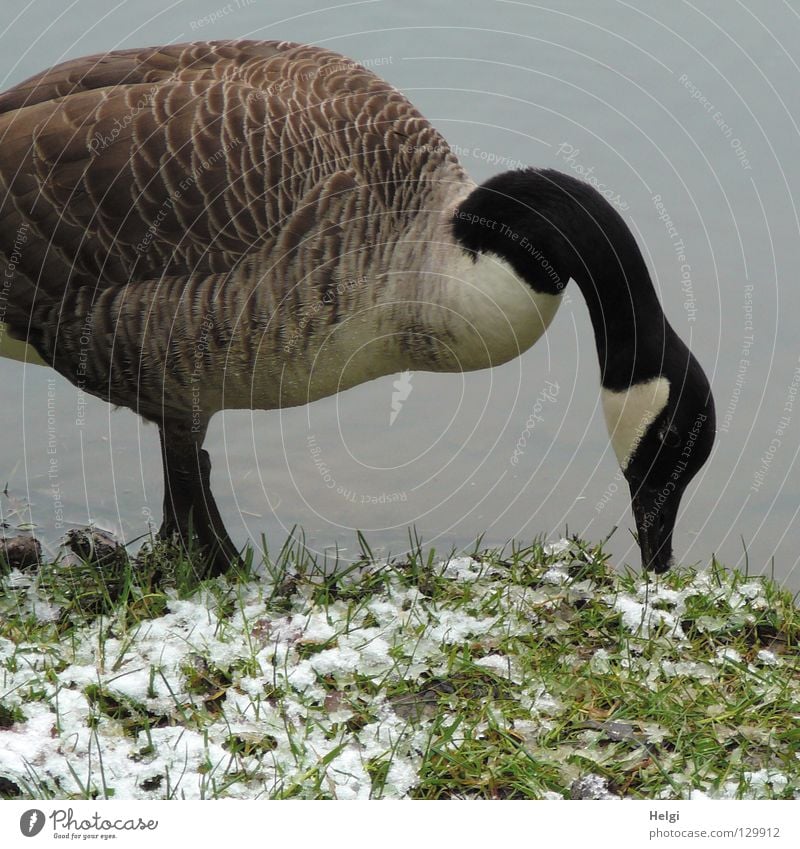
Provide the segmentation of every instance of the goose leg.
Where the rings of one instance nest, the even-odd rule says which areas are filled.
[[[193,534],[198,539],[208,560],[208,574],[213,577],[225,572],[230,566],[241,562],[239,555],[226,530],[210,489],[210,459],[208,453],[200,447],[205,433],[196,434],[183,427],[170,427],[159,425],[164,473],[164,515],[159,537],[165,539],[176,538],[187,551]]]
[[[168,439],[166,429],[159,426],[159,433],[161,446],[164,486],[163,515],[162,524],[158,533],[159,538],[167,540],[177,538],[184,547],[188,547],[189,537],[189,524],[193,500],[191,492],[191,464],[185,462],[187,458],[177,456],[176,439]]]
[[[228,534],[218,508],[211,492],[210,481],[211,461],[207,451],[197,446],[197,463],[200,476],[201,486],[197,489],[193,507],[193,516],[198,517],[196,531],[201,542],[210,553],[210,575],[214,576],[224,573],[230,566],[243,564],[239,553]]]

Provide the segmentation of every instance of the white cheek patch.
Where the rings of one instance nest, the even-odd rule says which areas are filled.
[[[643,436],[656,418],[660,415],[668,403],[670,383],[665,377],[658,377],[621,391],[614,391],[603,388],[601,394],[603,408],[612,446],[621,468],[624,471]]]

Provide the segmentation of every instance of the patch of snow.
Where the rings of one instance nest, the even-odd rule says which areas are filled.
[[[768,784],[775,793],[781,793],[786,787],[788,783],[787,777],[779,770],[767,768],[751,772],[745,772],[744,777],[745,783],[749,786],[750,790],[757,794],[758,797],[763,797]]]
[[[665,677],[687,677],[694,678],[703,683],[709,683],[718,677],[718,670],[709,664],[704,662],[696,661],[681,661],[661,660],[660,667]]]
[[[379,670],[383,671],[392,666],[394,662],[389,653],[390,647],[387,641],[381,637],[377,637],[371,638],[362,631],[362,636],[358,639],[353,641],[354,647],[358,652],[362,666],[366,667],[371,670]]]
[[[677,618],[673,613],[663,610],[654,608],[653,604],[657,598],[652,598],[647,602],[641,602],[627,595],[621,593],[605,599],[615,610],[621,614],[623,626],[632,632],[646,637],[650,636],[652,630],[663,624],[671,634],[682,639],[684,635]]]
[[[428,630],[428,636],[434,643],[445,644],[463,643],[468,637],[487,633],[491,628],[494,620],[486,618],[478,619],[470,615],[457,611],[442,609],[434,613],[439,622]]]
[[[601,674],[605,674],[609,672],[611,668],[610,659],[610,655],[606,650],[601,648],[595,651],[595,652],[590,660],[590,668],[595,672]]]
[[[302,617],[295,617],[292,624],[299,627],[302,632],[302,638],[304,642],[311,643],[325,643],[335,637],[337,632],[328,620],[327,615],[323,613],[316,613],[303,620]],[[331,613],[336,613],[332,609]]]
[[[543,575],[541,580],[545,583],[557,585],[563,585],[569,581],[568,564],[560,562],[549,567]]]
[[[570,550],[572,544],[570,540],[568,540],[563,538],[557,541],[543,545],[543,550],[546,555],[551,556],[562,554]]]
[[[742,663],[742,656],[734,649],[729,647],[725,647],[718,650],[716,654],[717,659],[722,662],[729,661],[735,663]]]
[[[724,630],[729,627],[729,618],[720,616],[701,615],[696,619],[695,624],[699,631],[707,633],[715,633]]]
[[[354,747],[348,747],[330,763],[326,774],[331,783],[331,791],[335,799],[369,799],[371,794],[371,780],[364,766],[361,755]]]
[[[690,798],[694,800],[716,799],[721,800],[746,799],[763,799],[773,795],[780,795],[788,785],[788,779],[783,773],[775,769],[767,768],[754,771],[745,771],[742,776],[742,781],[727,781],[721,788],[705,791],[697,790],[691,791]]]
[[[414,729],[388,709],[359,697],[360,710],[377,713],[377,720],[353,732],[343,725],[354,713],[345,696],[320,683],[323,676],[343,677],[347,687],[355,674],[382,677],[392,674],[411,680],[445,661],[442,646],[488,630],[494,622],[435,609],[417,590],[396,588],[355,612],[345,603],[332,603],[324,613],[316,610],[265,619],[263,585],[251,588],[238,588],[243,596],[238,612],[228,620],[218,620],[213,599],[170,600],[168,614],[146,622],[124,639],[108,636],[108,623],[86,625],[78,637],[62,650],[69,665],[59,672],[55,685],[44,674],[53,664],[47,650],[0,641],[0,658],[17,657],[13,673],[6,668],[5,688],[18,693],[27,685],[45,690],[45,700],[23,705],[26,719],[3,732],[0,773],[13,780],[35,782],[61,795],[83,794],[85,785],[113,789],[116,798],[200,798],[214,795],[222,787],[226,795],[245,798],[268,795],[318,770],[321,790],[339,798],[367,798],[372,792],[372,778],[365,765],[370,761],[386,762],[387,770],[380,794],[389,798],[405,796],[419,779],[420,752],[428,748],[424,721]],[[86,690],[90,684],[115,697],[129,699],[168,717],[199,704],[203,696],[186,692],[186,666],[203,672],[203,664],[216,665],[233,679],[220,702],[220,716],[200,731],[178,725],[131,732],[90,702]],[[420,627],[435,623],[434,638],[425,640],[432,661],[398,663],[392,656],[392,645],[417,646]],[[255,746],[249,755],[227,745],[233,735]],[[238,676],[240,662],[264,672]],[[381,627],[363,627],[368,612]],[[277,688],[283,690],[279,705],[270,694]],[[255,776],[230,782],[227,774]],[[331,646],[313,653],[314,643]],[[335,753],[329,764],[320,760]]]
[[[151,672],[150,667],[141,667],[115,676],[107,681],[106,688],[109,692],[119,695],[144,703],[148,697],[151,679]],[[157,676],[153,676],[152,681],[155,686]]]
[[[726,599],[727,603],[732,610],[737,610],[744,606],[747,602],[745,598],[737,591],[733,590],[728,595]]]
[[[763,596],[764,588],[762,583],[758,581],[751,581],[741,584],[737,587],[738,593],[750,600],[762,600]]]
[[[461,580],[474,580],[480,577],[481,563],[468,556],[451,558],[444,566],[443,572],[444,576]]]
[[[57,694],[53,696],[54,706],[58,709],[53,716],[56,723],[55,727],[68,728],[77,724],[84,724],[94,712],[83,692],[77,689],[60,688]]]
[[[520,703],[533,713],[539,714],[554,715],[563,710],[561,703],[547,691],[544,686],[538,685],[531,690],[528,694],[529,698],[524,700],[520,698]]]
[[[387,775],[386,782],[387,787],[393,791],[391,795],[397,798],[401,798],[408,794],[411,789],[419,783],[419,766],[418,759],[408,760],[397,758],[392,761]]]
[[[61,605],[56,605],[39,598],[34,598],[31,604],[31,611],[36,618],[41,622],[53,622],[57,621],[61,613],[62,609]]]
[[[27,721],[21,724],[17,724],[2,732],[2,747],[0,751],[0,774],[11,776],[16,775],[23,777],[29,775],[29,765],[37,769],[45,766],[51,756],[52,744],[52,733],[55,722],[55,715],[43,703],[31,703],[25,707]]]
[[[21,647],[17,644],[0,636],[0,661],[3,661],[13,656],[18,652],[19,652]]]
[[[574,782],[571,789],[571,796],[574,799],[591,800],[619,800],[619,796],[611,792],[606,779],[599,775],[591,773],[582,777]]]
[[[334,675],[333,676],[349,674],[358,669],[361,661],[359,653],[351,648],[345,647],[344,648],[328,649],[315,654],[307,661],[309,666],[320,676]]]
[[[657,601],[663,605],[667,605],[675,607],[682,605],[686,597],[685,591],[673,590],[665,586],[658,586],[657,588],[651,585],[649,588],[649,592],[653,601]]]
[[[295,689],[303,691],[317,684],[317,674],[312,664],[309,660],[301,660],[297,665],[290,669],[286,677],[287,682]]]
[[[96,665],[71,665],[64,669],[59,676],[62,683],[71,686],[83,687],[99,683],[100,676]]]
[[[695,789],[690,792],[689,799],[692,801],[707,801],[713,799],[708,794],[698,789]]]
[[[520,736],[524,741],[529,746],[535,743],[539,738],[543,732],[543,724],[538,720],[530,720],[514,719],[512,726],[516,734]]]
[[[490,654],[478,659],[474,662],[476,666],[491,669],[497,672],[502,676],[513,680],[513,676],[511,670],[510,659],[506,656],[498,654]]]
[[[392,601],[381,598],[370,600],[367,606],[368,611],[375,617],[379,624],[386,625],[390,625],[397,620],[402,611],[399,605]]]

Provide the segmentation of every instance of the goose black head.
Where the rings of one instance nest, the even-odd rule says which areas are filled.
[[[612,444],[631,491],[632,506],[644,568],[664,573],[671,566],[673,529],[683,492],[711,453],[715,430],[714,403],[703,369],[667,321],[634,236],[617,209],[589,184],[550,169],[526,169],[498,175],[474,190],[459,206],[453,222],[453,235],[468,251],[494,253],[506,259],[521,278],[537,292],[559,294],[568,279],[574,280],[585,298],[593,328],[601,376],[603,405]]]
[[[603,389],[603,404],[612,444],[630,489],[632,509],[636,525],[643,567],[658,573],[666,572],[672,564],[672,537],[678,511],[684,491],[711,454],[715,433],[715,408],[707,379],[698,362],[678,338],[674,337],[661,375],[620,391]]]

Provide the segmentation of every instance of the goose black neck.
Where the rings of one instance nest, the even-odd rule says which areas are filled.
[[[517,274],[537,291],[559,294],[570,278],[575,280],[587,304],[593,327],[603,386],[620,390],[663,373],[664,361],[675,344],[683,347],[667,322],[637,243],[619,213],[590,185],[553,170],[526,169],[497,175],[473,191],[455,210],[452,229],[457,240],[469,251],[494,253],[509,262]]]

